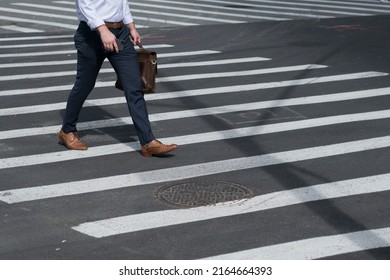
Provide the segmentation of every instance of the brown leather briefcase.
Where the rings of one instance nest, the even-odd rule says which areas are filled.
[[[137,43],[139,49],[136,50],[139,63],[140,67],[140,70],[144,93],[151,93],[155,92],[155,81],[157,73],[157,56],[156,52],[147,50],[139,43]],[[118,79],[115,84],[115,87],[123,91],[122,85]]]

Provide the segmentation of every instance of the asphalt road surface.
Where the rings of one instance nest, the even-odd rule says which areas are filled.
[[[143,158],[122,93],[114,88],[116,77],[108,62],[104,64],[95,88],[87,101],[80,117],[79,129],[81,137],[90,147],[89,151],[77,152],[68,150],[58,143],[57,133],[61,125],[66,99],[74,80],[76,55],[72,41],[73,31],[15,32],[4,29],[0,40],[0,259],[390,259],[390,210],[388,206],[390,195],[390,119],[389,15],[324,18],[191,25],[142,28],[143,44],[158,53],[159,65],[156,93],[145,95],[154,132],[161,141],[179,143],[179,149],[164,157]]]

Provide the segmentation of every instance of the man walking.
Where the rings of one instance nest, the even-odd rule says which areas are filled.
[[[75,45],[77,52],[77,74],[75,83],[68,97],[62,128],[58,135],[60,140],[68,149],[79,150],[87,150],[88,146],[79,139],[76,126],[80,112],[84,102],[94,87],[97,77],[105,57],[109,60],[117,75],[123,87],[129,111],[141,145],[141,153],[144,157],[167,153],[177,148],[177,144],[166,145],[155,139],[150,124],[144,96],[137,57],[134,45],[142,40],[134,24],[127,0],[76,0],[77,16],[80,22],[74,37]]]

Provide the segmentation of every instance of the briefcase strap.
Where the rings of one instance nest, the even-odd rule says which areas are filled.
[[[142,49],[143,49],[143,47],[141,43],[137,41],[136,43],[139,48]]]

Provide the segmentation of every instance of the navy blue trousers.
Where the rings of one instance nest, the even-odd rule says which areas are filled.
[[[131,116],[141,145],[144,145],[151,141],[155,138],[151,129],[144,94],[142,90],[142,84],[136,52],[134,46],[129,37],[129,30],[127,25],[120,29],[109,29],[118,39],[123,41],[123,49],[119,53],[113,52],[107,52],[104,48],[97,31],[92,31],[85,22],[80,22],[79,26],[74,36],[75,46],[77,50],[77,74],[75,83],[68,97],[65,115],[62,128],[65,133],[78,131],[76,126],[82,106],[95,85],[98,74],[105,58],[109,60],[117,75],[123,87],[129,111]]]

